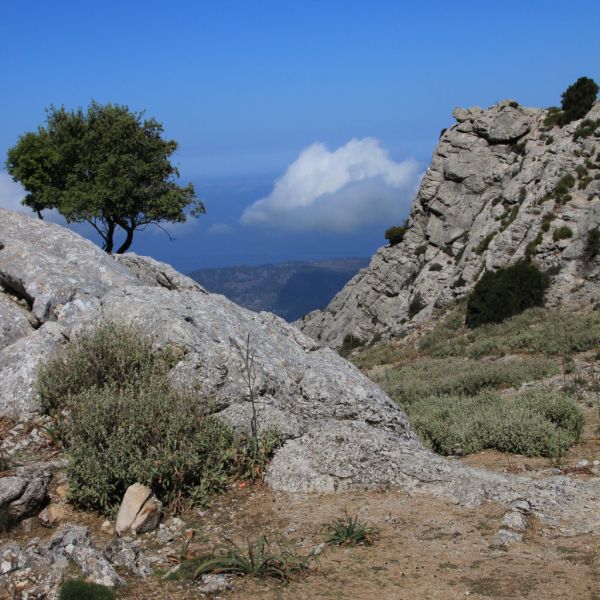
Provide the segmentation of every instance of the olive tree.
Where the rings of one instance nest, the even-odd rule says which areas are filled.
[[[20,182],[28,193],[22,201],[42,218],[44,209],[56,209],[69,222],[88,222],[103,239],[103,249],[112,254],[115,247],[115,234],[121,229],[125,238],[115,251],[122,254],[131,246],[135,232],[151,224],[161,227],[161,222],[182,223],[189,215],[196,216],[206,211],[204,204],[196,198],[193,185],[180,186],[175,183],[180,174],[170,160],[177,147],[176,141],[163,139],[163,125],[153,118],[144,118],[143,112],[133,112],[126,106],[92,102],[88,108],[69,111],[64,108],[49,107],[46,122],[37,131],[25,133],[8,153],[7,167],[14,180]]]

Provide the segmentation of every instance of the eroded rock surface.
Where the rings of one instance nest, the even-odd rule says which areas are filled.
[[[430,319],[434,308],[442,308],[467,293],[486,270],[493,270],[524,258],[528,245],[537,263],[553,277],[548,297],[549,305],[572,309],[590,309],[600,301],[600,257],[586,262],[584,249],[589,231],[600,224],[600,127],[587,137],[575,138],[574,134],[581,121],[576,121],[562,128],[544,126],[545,110],[522,108],[515,101],[505,100],[487,110],[479,108],[457,109],[452,113],[458,123],[443,132],[412,206],[408,230],[400,245],[382,248],[374,255],[368,268],[361,271],[341,290],[326,309],[309,314],[297,324],[301,329],[323,345],[338,348],[349,333],[362,341],[403,334],[416,323]],[[569,192],[571,200],[561,205],[553,198],[547,198],[562,177],[571,174],[576,182]],[[563,225],[572,229],[572,238],[555,241],[552,232]],[[600,101],[591,110],[586,119],[600,119]],[[543,225],[545,216],[554,218],[544,232]]]

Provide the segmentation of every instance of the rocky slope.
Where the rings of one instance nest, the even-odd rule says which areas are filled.
[[[527,253],[546,271],[553,276],[547,304],[571,309],[590,308],[600,300],[600,260],[586,261],[584,250],[589,230],[600,225],[600,101],[585,118],[595,122],[582,132],[582,120],[560,127],[543,124],[548,111],[523,107],[508,99],[486,110],[479,108],[457,109],[452,113],[457,123],[443,132],[413,204],[405,238],[399,245],[380,249],[372,259],[370,266],[355,276],[324,310],[311,313],[297,324],[303,331],[324,345],[338,348],[346,335],[351,334],[364,342],[379,336],[400,335],[414,324],[430,318],[434,308],[442,308],[467,294],[485,270],[492,270],[524,258]],[[560,192],[559,180],[571,174],[576,182],[571,187],[566,183],[568,195]],[[555,231],[562,226],[570,228],[572,237],[556,240]]]

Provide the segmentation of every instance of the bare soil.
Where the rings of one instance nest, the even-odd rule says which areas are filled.
[[[288,583],[239,577],[234,579],[235,591],[219,593],[218,597],[252,599],[418,599],[445,600],[459,598],[587,599],[600,600],[600,539],[593,536],[564,537],[561,532],[534,521],[523,542],[503,551],[490,546],[505,510],[491,503],[475,509],[466,509],[446,502],[395,490],[329,495],[298,495],[276,494],[262,486],[233,491],[220,500],[195,523],[196,540],[189,550],[199,553],[208,551],[225,536],[239,542],[264,534],[271,537],[281,532],[287,539],[294,539],[304,553],[323,541],[323,525],[347,510],[381,530],[372,546],[328,547],[308,573]],[[199,598],[195,585],[152,578],[144,583],[135,582],[119,597],[144,600]],[[189,513],[184,519],[191,525],[194,517]]]

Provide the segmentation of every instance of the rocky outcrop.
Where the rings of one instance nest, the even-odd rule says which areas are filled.
[[[543,124],[547,111],[522,107],[508,99],[486,110],[479,108],[457,109],[452,113],[458,123],[443,132],[413,204],[404,240],[396,246],[380,248],[368,267],[355,276],[324,310],[311,313],[298,323],[300,329],[324,345],[338,348],[349,334],[363,341],[402,334],[414,324],[431,318],[434,308],[442,308],[466,294],[486,270],[493,270],[531,255],[541,268],[553,276],[547,304],[571,309],[590,308],[600,300],[600,260],[586,261],[584,250],[589,230],[600,224],[600,102],[595,105],[586,118],[596,122],[596,129],[588,137],[576,135],[580,120],[561,128]],[[561,178],[571,174],[576,181],[562,202],[551,196]],[[560,226],[569,226],[573,237],[555,240],[553,232]]]

